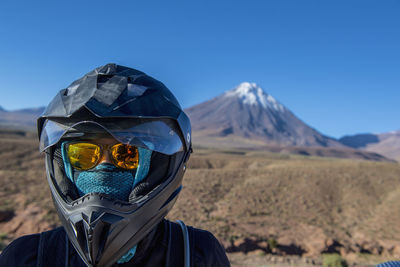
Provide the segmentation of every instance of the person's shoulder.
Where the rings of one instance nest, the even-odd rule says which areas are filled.
[[[194,260],[195,266],[219,266],[223,267],[230,266],[230,264],[225,252],[224,248],[215,236],[209,231],[189,226],[188,228],[190,243],[193,247],[192,255]]]
[[[40,237],[42,233],[38,233],[36,234],[26,235],[16,239],[7,246],[0,255],[0,266],[36,266],[37,256],[39,245]],[[45,232],[48,236],[58,236],[63,231],[60,227],[52,230]]]
[[[8,245],[3,251],[0,255],[0,266],[36,266],[37,251],[38,247],[40,234],[31,234],[33,235],[28,235],[20,237],[15,240]]]
[[[195,245],[199,246],[200,247],[205,246],[209,247],[211,245],[220,245],[220,244],[216,237],[210,232],[209,231],[198,228],[192,227],[193,226],[188,226],[188,231],[192,238],[192,235],[195,241]]]

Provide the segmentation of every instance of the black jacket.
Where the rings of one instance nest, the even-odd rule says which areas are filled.
[[[43,267],[52,266],[65,266],[82,267],[86,266],[69,241],[63,228],[59,227],[51,231],[20,237],[7,246],[0,256],[0,267],[6,266],[8,267],[19,266],[39,266]],[[139,243],[134,257],[130,262],[116,266],[152,267],[161,266],[178,267],[183,265],[184,251],[182,230],[178,224],[163,220],[148,236]],[[210,266],[221,267],[230,266],[224,250],[215,237],[209,232],[191,227],[188,227],[189,235],[192,267],[206,267]]]

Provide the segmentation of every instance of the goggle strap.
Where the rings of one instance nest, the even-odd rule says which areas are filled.
[[[138,167],[137,167],[135,176],[134,183],[132,186],[132,189],[146,177],[149,171],[152,152],[153,151],[144,148],[138,147],[139,158],[139,162]]]
[[[75,182],[73,180],[72,167],[68,159],[68,158],[65,146],[67,142],[65,141],[66,142],[62,142],[61,147],[62,158],[63,160],[65,172],[67,176],[71,181],[71,182]]]

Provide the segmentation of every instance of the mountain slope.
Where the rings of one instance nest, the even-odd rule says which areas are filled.
[[[246,82],[233,89],[208,101],[189,108],[185,110],[191,119],[194,136],[205,137],[237,137],[249,140],[260,141],[266,144],[289,146],[307,146],[330,147],[345,147],[334,139],[323,135],[316,130],[307,125],[298,118],[288,109],[271,96],[267,94],[259,87],[254,83],[248,83]]]
[[[361,134],[350,136],[345,136],[339,139],[340,142],[346,145],[351,147],[365,150],[378,153],[387,157],[395,160],[400,161],[400,130],[391,132],[378,134]]]

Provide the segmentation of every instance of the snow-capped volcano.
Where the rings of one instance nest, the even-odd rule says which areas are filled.
[[[255,105],[260,105],[266,108],[271,108],[282,112],[285,110],[284,106],[280,104],[277,100],[270,95],[266,94],[261,87],[260,87],[255,83],[244,82],[235,88],[225,93],[225,97],[238,97],[244,104]]]
[[[288,109],[273,97],[265,92],[255,83],[244,82],[236,87],[208,101],[185,110],[191,119],[193,132],[204,137],[241,137],[247,140],[256,140],[270,144],[303,146],[324,146],[343,147],[343,145],[331,138],[327,137],[305,124],[299,119]]]

